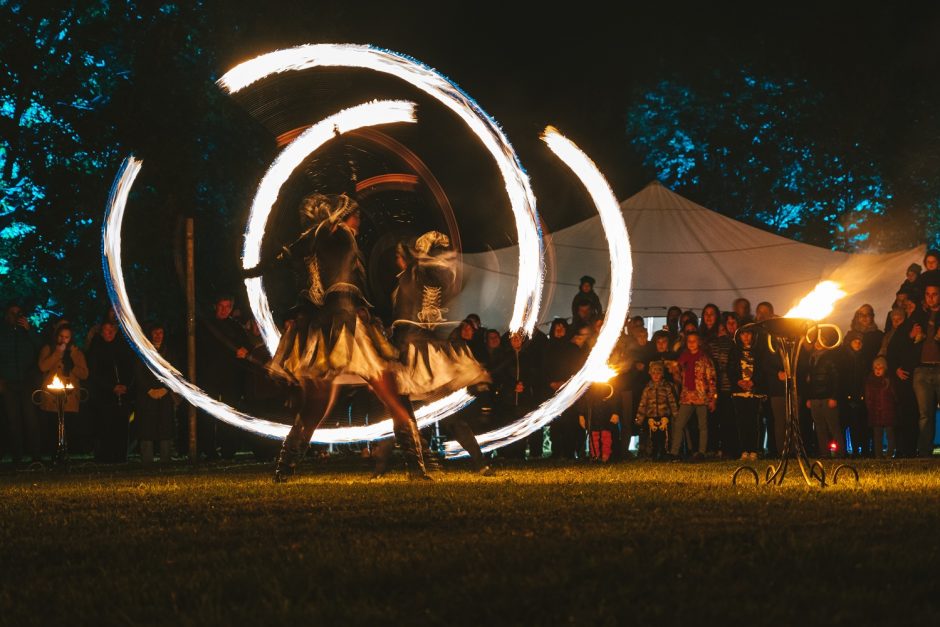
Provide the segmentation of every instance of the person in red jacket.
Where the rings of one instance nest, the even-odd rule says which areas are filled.
[[[696,414],[699,434],[698,451],[693,455],[693,459],[703,459],[707,448],[708,434],[707,411],[715,411],[717,395],[715,368],[710,358],[700,347],[700,337],[697,331],[689,331],[685,338],[685,349],[679,357],[678,361],[681,372],[679,410],[671,431],[671,456],[678,456],[683,439],[684,433],[693,412]]]
[[[895,452],[896,444],[894,428],[897,396],[893,380],[886,375],[887,369],[887,360],[883,357],[878,357],[873,361],[872,372],[868,377],[865,386],[865,400],[868,416],[868,422],[872,429],[874,445],[873,449],[874,457],[880,459],[883,455],[882,449],[883,437],[887,436],[887,456],[892,457]]]

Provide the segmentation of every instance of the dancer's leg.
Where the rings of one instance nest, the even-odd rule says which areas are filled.
[[[394,376],[391,372],[386,372],[368,382],[373,391],[389,412],[392,418],[396,434],[401,434],[401,444],[410,476],[415,478],[430,479],[425,466],[422,451],[420,436],[415,419],[402,402]]]
[[[276,464],[274,480],[278,482],[286,481],[294,472],[295,467],[302,459],[308,449],[309,443],[315,429],[329,412],[336,398],[336,390],[331,382],[320,379],[302,379],[301,384],[301,405],[293,425],[284,442]]]

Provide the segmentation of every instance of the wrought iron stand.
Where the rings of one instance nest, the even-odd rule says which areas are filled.
[[[803,339],[815,342],[822,328],[835,329],[838,340],[826,349],[836,349],[842,342],[842,331],[835,325],[818,323],[812,320],[793,318],[774,318],[743,326],[741,330],[751,328],[753,332],[761,329],[767,334],[769,350],[779,354],[786,377],[786,415],[784,443],[780,451],[781,459],[778,465],[769,465],[765,471],[764,480],[765,484],[781,485],[786,477],[791,460],[795,461],[807,485],[823,487],[827,486],[827,473],[820,459],[811,461],[808,457],[801,433],[799,421],[799,409],[796,376],[796,367]],[[836,485],[842,472],[851,473],[857,484],[859,479],[858,469],[848,464],[839,464],[831,474],[831,484]],[[732,483],[736,485],[741,474],[751,474],[757,486],[761,481],[758,471],[750,465],[737,467],[732,477]]]

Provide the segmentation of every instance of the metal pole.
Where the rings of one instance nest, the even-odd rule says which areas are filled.
[[[193,218],[189,217],[185,222],[186,254],[186,290],[187,312],[187,346],[188,362],[187,366],[189,379],[194,385],[196,382],[196,349],[195,334],[196,330],[195,309],[194,251],[194,225]],[[188,408],[189,430],[189,453],[190,463],[198,462],[197,446],[197,415],[195,406],[190,404]]]

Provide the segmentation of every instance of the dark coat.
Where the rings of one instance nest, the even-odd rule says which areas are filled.
[[[867,409],[869,426],[884,426],[889,427],[894,426],[897,398],[894,382],[890,376],[877,377],[873,373],[867,377],[865,385],[865,402]]]
[[[802,389],[802,396],[806,399],[839,399],[841,395],[841,387],[836,352],[829,350],[814,351],[809,356]]]
[[[97,336],[92,343],[87,354],[89,377],[86,385],[89,391],[89,400],[97,406],[121,405],[129,408],[134,400],[135,375],[134,358],[126,342],[120,336],[107,343],[101,336]],[[119,399],[113,391],[118,384],[127,386],[128,392]]]
[[[142,360],[138,360],[136,364],[135,377],[136,397],[135,421],[137,425],[139,439],[149,441],[172,440],[175,436],[175,407],[173,395],[153,373],[147,367]],[[174,363],[165,342],[158,351],[168,362]],[[164,389],[167,393],[159,399],[151,398],[148,393],[151,389],[156,390]]]

